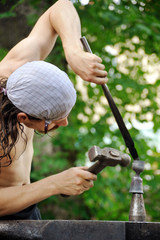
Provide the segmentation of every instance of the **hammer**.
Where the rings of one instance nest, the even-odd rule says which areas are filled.
[[[95,163],[88,169],[86,170],[92,173],[97,174],[107,166],[115,167],[118,163],[119,164],[123,167],[124,167],[128,166],[131,161],[131,159],[129,155],[127,154],[125,154],[115,149],[111,148],[105,148],[101,149],[97,146],[92,146],[88,152],[88,156],[90,161]]]
[[[121,152],[117,150],[112,148],[108,148],[100,149],[100,148],[96,146],[92,146],[88,152],[88,156],[90,161],[95,163],[89,168],[86,170],[88,171],[97,175],[97,174],[107,166],[109,166],[113,167],[119,164],[124,167],[128,166],[131,160],[130,156]],[[61,196],[66,197],[70,197],[67,195],[61,194]]]

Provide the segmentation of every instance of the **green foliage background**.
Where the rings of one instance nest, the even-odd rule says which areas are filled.
[[[146,161],[146,168],[142,175],[144,186],[144,197],[148,221],[159,221],[160,215],[160,208],[159,204],[160,194],[160,166],[159,159],[160,155],[159,140],[158,136],[160,131],[160,71],[158,70],[160,66],[159,57],[160,59],[160,5],[159,1],[147,0],[94,0],[83,6],[81,1],[74,1],[82,23],[82,35],[86,36],[94,53],[98,55],[102,58],[108,72],[109,81],[108,86],[115,101],[128,127],[133,138],[141,160]],[[110,109],[104,97],[100,86],[84,82],[76,77],[67,64],[64,55],[60,40],[59,38],[55,47],[47,61],[51,62],[67,72],[75,85],[77,89],[77,93],[78,97],[77,102],[69,118],[69,123],[68,127],[58,129],[52,137],[41,136],[35,136],[35,144],[34,162],[32,174],[32,180],[35,181],[49,175],[54,174],[72,166],[87,165],[87,152],[90,147],[94,145],[101,147],[112,147],[127,153],[126,148],[119,130],[114,120]],[[89,191],[78,197],[63,198],[59,196],[54,196],[46,200],[39,204],[44,219],[77,219],[128,220],[131,197],[129,190],[131,179],[134,174],[130,166],[126,168],[118,167],[114,168],[107,168],[99,175],[94,187]],[[27,26],[26,36],[37,19],[39,15],[56,1],[27,0],[14,1],[0,0],[0,26],[8,20],[9,31],[12,32],[12,23],[14,19],[23,20],[23,24]],[[14,40],[10,34],[10,40],[7,37],[5,42],[10,41],[10,45],[0,40],[0,58],[2,59],[10,48],[14,45]],[[19,34],[17,41],[23,37],[17,23],[17,30]],[[156,72],[156,79],[153,74]],[[3,32],[0,32],[2,37]]]

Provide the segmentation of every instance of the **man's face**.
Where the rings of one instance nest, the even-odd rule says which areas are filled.
[[[21,112],[17,114],[17,116],[18,122],[22,123],[29,128],[35,129],[34,130],[44,134],[53,130],[61,126],[67,126],[68,124],[68,116],[65,117],[65,118],[58,120],[54,120],[48,123],[47,122],[48,121],[42,120],[29,119],[28,115],[25,113]],[[47,123],[47,127],[46,124],[46,122]]]

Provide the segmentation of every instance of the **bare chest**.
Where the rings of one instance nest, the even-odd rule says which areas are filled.
[[[28,132],[28,129],[25,129],[25,133],[27,137],[27,141],[24,141],[24,139],[20,137],[18,141],[12,151],[11,158],[12,158],[12,162],[9,166],[5,167],[1,167],[0,180],[0,187],[18,186],[21,185],[29,184],[30,182],[30,174],[32,161],[33,155],[33,134],[32,130]]]

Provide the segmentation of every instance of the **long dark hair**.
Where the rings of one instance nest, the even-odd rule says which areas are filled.
[[[22,149],[22,153],[23,153],[26,147],[27,141],[27,136],[24,131],[24,127],[19,121],[18,123],[17,114],[21,112],[23,112],[17,108],[8,98],[6,93],[2,91],[0,91],[0,150],[2,154],[0,154],[0,168],[3,167],[9,166],[12,162],[11,154],[11,150],[15,147],[15,145],[21,135],[22,138],[25,142],[25,147],[23,151]],[[8,79],[5,77],[0,77],[0,90],[5,89],[6,89],[6,84]],[[27,114],[28,118],[31,120],[41,121],[42,120],[31,116]],[[15,155],[16,153],[16,148],[15,150]]]
[[[18,122],[17,118],[17,114],[21,111],[13,105],[11,101],[8,98],[2,91],[0,94],[0,145],[1,143],[0,148],[1,152],[0,157],[0,167],[9,166],[12,162],[12,160],[10,154],[12,149],[15,145],[19,138],[19,134],[21,131],[21,136],[24,130],[24,126]],[[1,76],[0,81],[0,89],[5,88],[6,86],[7,78]],[[24,134],[23,138],[26,142],[27,140],[27,136],[25,135]],[[5,162],[4,160],[5,157]]]

